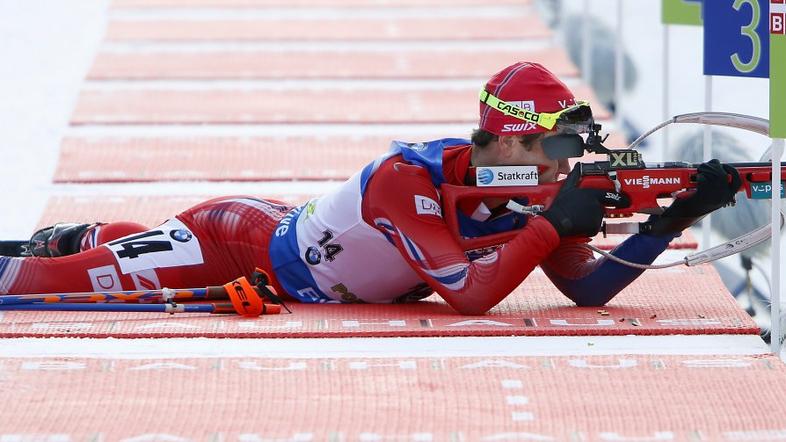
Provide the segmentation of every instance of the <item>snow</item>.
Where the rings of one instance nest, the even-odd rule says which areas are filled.
[[[107,0],[56,1],[47,0],[2,1],[0,4],[0,51],[0,132],[2,139],[0,146],[0,176],[4,177],[0,192],[0,238],[24,238],[29,236],[38,219],[51,191],[51,178],[56,163],[60,140],[65,132],[81,86],[103,35],[106,20]]]

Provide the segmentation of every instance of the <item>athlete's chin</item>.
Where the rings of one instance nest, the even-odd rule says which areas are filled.
[[[546,184],[553,183],[557,181],[557,177],[555,175],[543,176],[542,174],[539,178],[538,183],[541,184]]]

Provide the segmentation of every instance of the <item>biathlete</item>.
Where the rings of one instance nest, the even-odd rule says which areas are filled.
[[[627,196],[564,184],[551,206],[536,217],[508,211],[501,202],[488,199],[462,202],[459,209],[461,235],[474,236],[516,229],[517,235],[504,245],[479,256],[464,252],[443,219],[439,188],[444,184],[475,186],[475,166],[536,165],[540,184],[552,182],[570,171],[567,159],[546,150],[543,141],[557,134],[582,133],[593,123],[588,104],[577,103],[569,88],[539,63],[520,62],[501,70],[489,80],[481,94],[479,127],[469,139],[445,139],[422,143],[393,142],[388,153],[375,160],[335,190],[296,208],[277,201],[244,196],[220,197],[198,205],[151,229],[135,223],[60,224],[38,231],[30,241],[30,257],[0,257],[0,294],[124,290],[221,285],[240,276],[250,276],[257,266],[268,273],[277,292],[306,303],[346,302],[385,303],[412,302],[436,293],[461,314],[482,314],[500,302],[539,265],[560,291],[579,306],[602,306],[643,272],[599,257],[583,246],[601,228],[604,206],[625,206]],[[611,254],[641,264],[650,264],[691,222],[732,201],[739,185],[735,169],[712,160],[699,168],[698,188],[690,197],[675,201],[662,215],[650,217],[648,233],[632,235]],[[551,128],[541,122],[557,120]],[[527,119],[515,116],[527,112]]]

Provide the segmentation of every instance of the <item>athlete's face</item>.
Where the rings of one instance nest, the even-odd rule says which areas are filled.
[[[500,137],[501,147],[497,165],[529,165],[538,166],[540,183],[549,183],[554,182],[559,178],[560,174],[566,174],[571,170],[567,159],[553,160],[548,158],[545,153],[542,146],[542,140],[546,138],[557,134],[553,131],[545,134],[537,139],[528,146],[523,145],[520,137]]]

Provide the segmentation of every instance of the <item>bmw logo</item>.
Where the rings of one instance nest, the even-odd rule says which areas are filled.
[[[311,246],[306,250],[305,257],[306,262],[311,265],[316,265],[320,263],[322,258],[321,253],[317,247]]]
[[[488,185],[492,183],[494,179],[494,175],[493,171],[489,169],[484,168],[482,169],[477,169],[477,181],[484,185]]]
[[[178,229],[170,232],[171,238],[179,242],[185,243],[191,240],[193,236],[191,232],[183,229]]]

